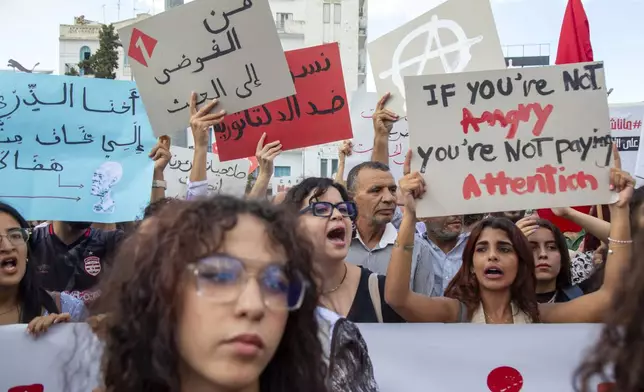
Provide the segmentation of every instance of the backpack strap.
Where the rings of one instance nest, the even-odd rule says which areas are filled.
[[[583,296],[584,294],[582,290],[578,285],[574,285],[563,290],[564,293],[569,300],[572,300],[579,297]]]
[[[368,286],[370,295],[375,312],[377,317],[378,323],[383,323],[382,307],[381,302],[381,298],[379,289],[379,285],[378,276],[376,273],[372,273],[369,277]]]

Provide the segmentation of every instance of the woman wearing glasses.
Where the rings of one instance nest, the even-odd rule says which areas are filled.
[[[292,188],[286,196],[284,203],[300,213],[300,222],[314,245],[314,265],[323,282],[320,288],[320,305],[353,322],[359,323],[380,322],[404,322],[404,320],[384,302],[384,293],[385,277],[373,275],[370,270],[345,262],[353,235],[352,222],[356,215],[356,208],[344,187],[326,178],[307,178],[301,183]]]
[[[52,324],[70,321],[83,321],[85,316],[85,309],[82,301],[68,295],[55,293],[51,294],[47,292],[40,286],[36,270],[36,261],[29,257],[31,253],[28,245],[29,233],[29,224],[15,209],[8,205],[0,202],[0,325],[27,323],[29,332],[37,335],[47,330]]]
[[[315,313],[317,302],[316,285],[311,276],[311,257],[304,238],[297,233],[294,215],[267,204],[219,196],[210,199],[173,203],[171,207],[164,207],[155,216],[155,224],[133,234],[120,249],[114,270],[105,285],[97,310],[110,314],[105,320],[104,387],[106,392],[175,391],[281,392],[294,391],[326,392],[324,381],[325,370]]]

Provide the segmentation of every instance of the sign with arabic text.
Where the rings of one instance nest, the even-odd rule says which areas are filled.
[[[505,62],[489,0],[448,0],[435,8],[372,42],[368,43],[367,48],[376,89],[380,97],[389,91],[393,94],[387,104],[387,108],[402,116],[406,113],[405,100],[406,95],[403,80],[404,76],[437,74],[502,69],[506,68]]]
[[[297,90],[297,94],[225,117],[223,122],[214,127],[216,140],[219,147],[219,154],[222,161],[248,157],[255,154],[257,144],[263,133],[267,133],[266,144],[279,139],[283,150],[288,150],[322,144],[351,138],[352,134],[349,110],[345,88],[338,44],[332,43],[319,46],[285,52],[291,75]]]
[[[149,202],[153,168],[153,162],[147,155],[156,142],[143,105],[133,82],[24,73],[0,72],[0,183],[5,185],[0,191],[0,200],[14,206],[29,220],[56,220],[110,223],[134,220]]]
[[[144,102],[148,110],[155,134],[159,136],[175,133],[185,128],[189,124],[190,112],[189,105],[191,91],[198,93],[198,107],[213,99],[219,100],[216,110],[225,110],[230,114],[294,94],[295,91],[268,2],[264,0],[197,0],[125,27],[118,31]]]
[[[419,217],[431,217],[540,208],[609,204],[613,198],[609,186],[610,168],[613,164],[609,117],[603,62],[438,75],[412,76],[404,78],[407,93],[410,145],[413,152],[412,169],[421,173],[429,185],[427,193],[418,203]]]
[[[636,166],[638,159],[638,154],[642,129],[642,121],[644,121],[644,103],[632,103],[628,104],[609,104],[611,133],[614,142],[619,150],[622,163],[622,168],[632,174],[636,174]]]
[[[208,195],[227,194],[242,197],[245,193],[247,182],[248,171],[250,166],[250,161],[246,159],[242,159],[223,163],[219,161],[217,154],[207,153],[206,169],[208,186]],[[166,196],[182,199],[186,197],[188,180],[193,166],[194,149],[172,146],[171,148],[172,158],[169,164],[164,171],[164,177],[167,183]]]
[[[351,102],[351,119],[354,137],[352,155],[346,157],[344,176],[345,179],[352,168],[365,161],[370,161],[372,154],[374,138],[374,131],[372,115],[380,98],[377,93],[367,92],[363,89],[354,93]],[[395,122],[389,136],[389,160],[388,165],[394,177],[398,180],[403,176],[403,166],[406,154],[409,148],[409,134],[407,130],[407,118],[402,116],[399,121]]]

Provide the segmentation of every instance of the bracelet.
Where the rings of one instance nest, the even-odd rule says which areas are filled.
[[[166,190],[167,188],[167,182],[162,180],[153,180],[152,187],[153,188],[160,188]]]
[[[634,242],[631,240],[619,240],[613,239],[609,237],[608,238],[609,243],[622,244],[631,244]]]
[[[402,246],[405,251],[413,251],[414,247],[414,245],[405,245],[403,246],[397,241],[394,242],[394,247],[400,247]]]

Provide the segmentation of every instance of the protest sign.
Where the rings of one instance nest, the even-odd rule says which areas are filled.
[[[622,168],[632,174],[635,174],[635,170],[638,158],[638,154],[640,138],[642,131],[642,122],[644,119],[644,103],[632,103],[630,104],[613,104],[609,105],[611,134],[614,142],[620,152],[620,156],[622,161]]]
[[[198,107],[214,98],[220,101],[216,109],[233,113],[294,94],[294,86],[275,26],[274,18],[267,1],[233,0],[197,0],[182,6],[172,9],[118,30],[144,103],[149,110],[150,120],[157,135],[176,133],[187,125],[190,117],[189,100],[191,92],[198,92]]]
[[[388,92],[393,94],[387,104],[389,109],[400,115],[406,114],[404,76],[452,73],[501,69],[505,69],[506,65],[489,1],[449,0],[397,29],[367,44],[369,58],[377,92],[381,96]]]
[[[538,325],[413,324],[358,324],[366,342],[374,368],[374,374],[381,392],[424,392],[429,391],[448,392],[573,392],[573,375],[587,351],[597,339],[602,325],[580,324]],[[594,381],[589,391],[602,391]]]
[[[302,181],[302,177],[273,177],[270,182],[273,195],[283,192],[288,192],[291,188],[298,184]]]
[[[428,185],[428,193],[418,202],[419,217],[429,217],[527,209],[602,204],[610,203],[613,195],[609,188],[609,174],[613,161],[603,63],[584,63],[568,65],[439,75],[405,77],[411,145],[413,151],[412,170],[421,172]]]
[[[343,76],[339,50],[337,42],[318,46],[285,52],[291,75],[296,87],[297,94],[289,97],[237,113],[225,117],[222,123],[214,127],[216,142],[219,147],[220,160],[225,161],[232,159],[249,157],[255,154],[257,144],[263,133],[267,133],[266,144],[279,139],[284,151],[352,138],[350,117]]]
[[[375,324],[357,324],[367,344],[380,392],[423,392],[427,391],[456,392],[488,391],[493,392],[573,392],[573,373],[597,338],[602,325],[580,324],[541,325],[405,324]],[[26,325],[0,326],[0,348],[13,355],[0,355],[0,391],[21,392],[57,392],[76,391],[89,392],[99,384],[97,378],[101,352],[89,328],[83,324],[64,324],[54,326],[37,340],[25,333]],[[594,382],[590,391],[601,391]]]
[[[133,82],[24,73],[0,72],[0,183],[5,185],[0,192],[0,200],[14,206],[29,220],[59,220],[109,223],[134,220],[149,202],[153,168],[153,161],[147,156],[155,142],[145,110]]]
[[[0,357],[0,391],[5,392],[90,392],[100,385],[100,363],[102,352],[102,346],[87,324],[83,323],[53,325],[47,332],[36,338],[26,333],[26,324],[19,324],[0,327],[0,345],[4,353]]]
[[[373,149],[374,131],[372,115],[380,97],[375,93],[366,92],[363,88],[354,93],[351,102],[351,119],[353,132],[354,136],[353,141],[353,152],[351,156],[346,157],[344,176],[345,179],[352,168],[361,163],[366,161],[370,161]],[[393,176],[397,179],[401,178],[403,174],[403,166],[406,154],[409,148],[409,135],[407,129],[407,118],[402,116],[399,121],[395,122],[389,136],[389,166]]]
[[[248,171],[250,165],[250,161],[245,159],[241,160],[231,161],[225,163],[219,162],[218,155],[209,152],[207,156],[206,169],[209,195],[224,194],[239,196],[244,196],[247,183]],[[186,197],[187,188],[187,184],[193,165],[194,150],[186,148],[172,146],[171,148],[172,158],[169,164],[164,171],[164,177],[167,183],[166,196],[182,199]]]

